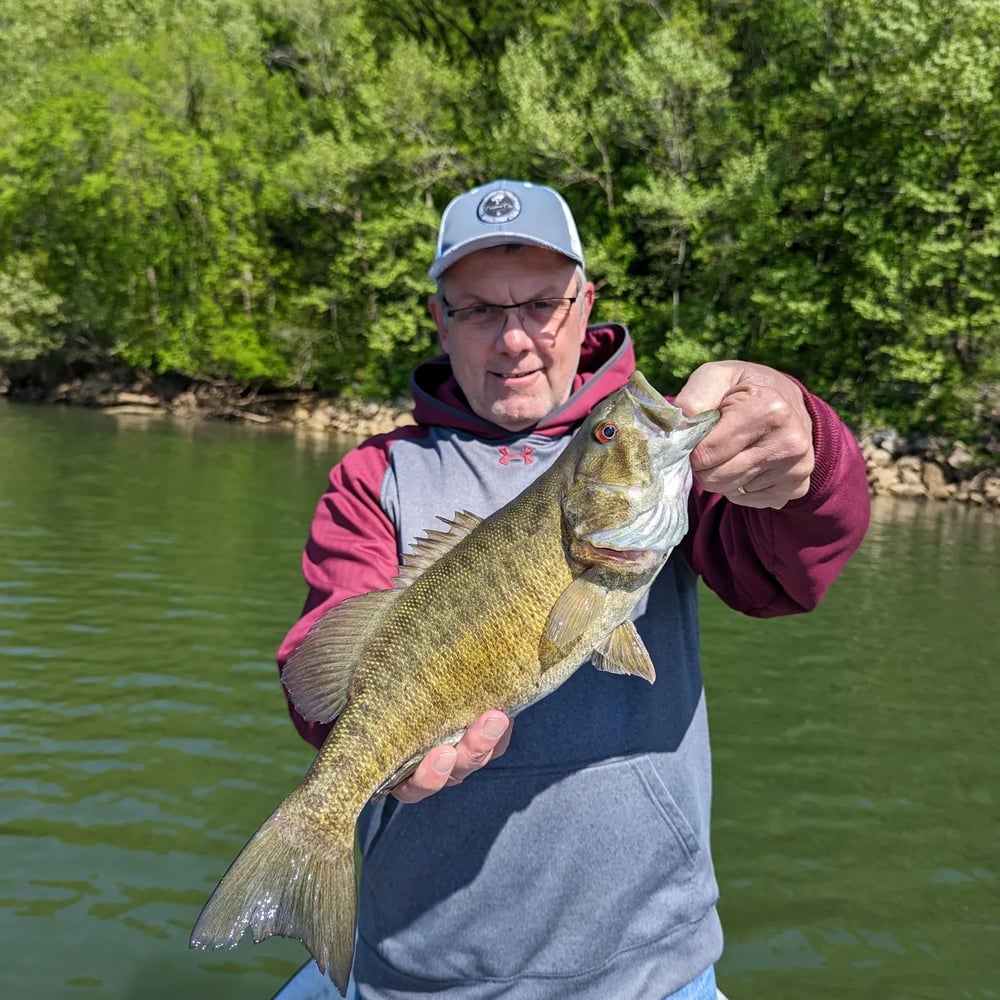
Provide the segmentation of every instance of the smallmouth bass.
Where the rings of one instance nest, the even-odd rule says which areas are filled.
[[[467,726],[490,708],[512,715],[555,690],[588,658],[600,669],[655,680],[654,667],[630,616],[687,530],[687,503],[692,481],[690,453],[719,419],[715,410],[689,418],[664,400],[637,371],[626,385],[597,406],[553,464],[512,501],[483,520],[463,511],[413,543],[392,589],[354,597],[322,615],[285,666],[282,679],[296,708],[308,719],[335,724],[301,784],[277,808],[243,848],[202,910],[191,936],[192,947],[234,947],[248,928],[258,942],[274,934],[299,938],[345,996],[353,955],[356,917],[355,826],[362,807],[408,776],[431,747],[460,740]]]

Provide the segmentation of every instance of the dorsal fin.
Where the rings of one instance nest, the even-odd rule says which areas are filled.
[[[281,678],[295,707],[305,719],[325,723],[335,720],[342,712],[349,698],[351,681],[363,647],[383,617],[387,606],[395,600],[394,591],[376,591],[348,599],[327,612],[317,620],[283,668]]]
[[[406,587],[424,571],[465,538],[481,523],[482,519],[468,511],[455,512],[451,519],[439,516],[438,520],[445,524],[447,530],[427,529],[423,537],[419,537],[412,542],[410,549],[403,557],[403,563],[396,578],[395,589]]]

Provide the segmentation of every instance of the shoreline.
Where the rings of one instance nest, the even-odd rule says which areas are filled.
[[[202,420],[227,420],[253,426],[289,429],[321,437],[362,439],[412,423],[410,398],[386,402],[343,400],[324,393],[268,390],[240,386],[220,380],[141,376],[119,373],[101,373],[67,379],[49,387],[39,382],[14,383],[0,371],[0,396],[13,402],[85,407],[117,416],[156,417],[183,421]],[[870,495],[915,500],[950,501],[1000,509],[1000,468],[976,466],[971,449],[965,443],[920,435],[901,435],[891,431],[877,431],[857,436],[866,462]]]

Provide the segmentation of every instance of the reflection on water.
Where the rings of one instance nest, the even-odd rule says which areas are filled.
[[[221,425],[114,420],[104,414],[0,405],[0,850],[0,933],[4,942],[3,995],[134,998],[268,996],[304,957],[300,944],[280,940],[215,955],[187,951],[187,934],[216,879],[254,828],[299,778],[312,757],[286,719],[271,657],[303,598],[297,564],[311,511],[339,448],[324,439]],[[996,739],[1000,519],[994,513],[955,506],[879,502],[868,541],[816,615],[761,623],[730,613],[707,594],[703,608],[705,667],[715,750],[716,798],[714,845],[728,942],[719,980],[730,997],[798,1000],[804,997],[984,997],[1000,995],[992,963],[998,929]]]
[[[712,718],[716,784],[714,841],[728,942],[719,977],[728,994],[775,997],[988,997],[1000,982],[989,959],[998,943],[997,766],[994,716],[1000,687],[996,669],[1000,635],[1000,518],[993,512],[940,504],[876,502],[870,536],[818,611],[808,616],[758,623],[724,611],[709,597],[703,607],[706,673]]]
[[[236,849],[302,773],[311,756],[287,723],[275,676],[272,652],[302,600],[297,563],[310,511],[334,456],[291,446],[289,437],[218,425],[114,422],[103,414],[0,406],[0,649],[3,696],[0,719],[0,847],[6,862],[0,883],[0,930],[5,944],[4,993],[46,996],[173,997],[186,989],[198,996],[269,996],[301,958],[301,946],[291,941],[237,955],[189,953],[185,941],[197,912]]]

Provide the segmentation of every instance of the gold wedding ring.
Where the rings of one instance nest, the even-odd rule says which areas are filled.
[[[736,489],[737,493],[742,496],[747,495],[747,491],[743,485],[739,484]]]

